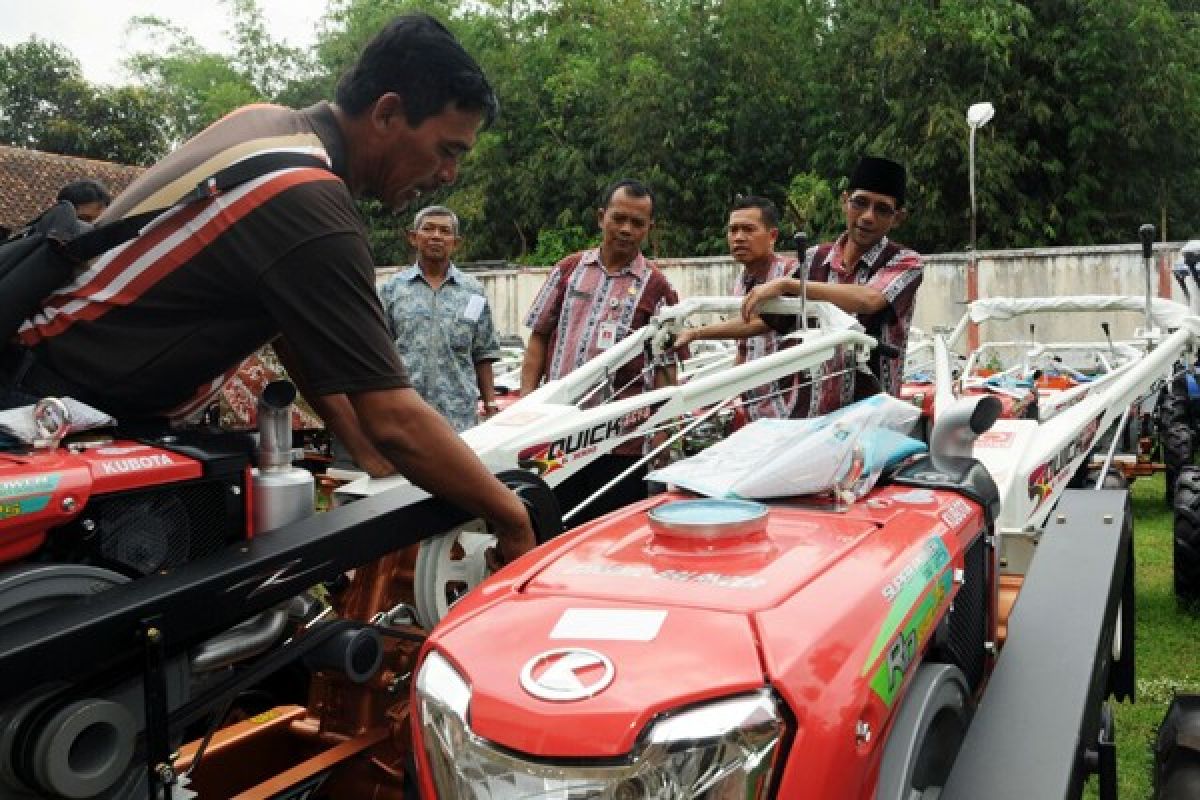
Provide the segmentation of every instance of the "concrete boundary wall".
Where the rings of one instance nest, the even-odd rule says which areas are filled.
[[[979,252],[976,283],[979,298],[1006,296],[1024,297],[1087,294],[1145,294],[1145,272],[1139,244],[995,251]],[[1027,338],[1033,321],[1039,341],[1102,339],[1101,321],[1109,321],[1114,339],[1130,338],[1142,319],[1137,313],[1109,314],[1036,315],[1016,321],[986,323],[979,332],[982,342]],[[952,325],[963,315],[968,290],[967,257],[965,253],[927,255],[924,281],[919,292],[913,325],[925,330]],[[472,274],[482,282],[490,300],[498,333],[529,336],[522,320],[551,269],[547,267],[515,267]],[[728,257],[700,257],[657,261],[682,297],[726,294],[739,274],[739,266]],[[1164,243],[1155,245],[1155,269],[1150,281],[1155,295],[1183,300],[1168,271],[1178,256],[1181,243]],[[380,268],[380,280],[386,279],[397,268]]]

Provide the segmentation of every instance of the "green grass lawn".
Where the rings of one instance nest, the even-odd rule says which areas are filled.
[[[1132,500],[1135,519],[1134,531],[1136,555],[1137,606],[1136,613],[1137,702],[1115,705],[1118,748],[1120,796],[1123,800],[1141,800],[1152,797],[1152,743],[1174,691],[1200,692],[1200,615],[1182,610],[1177,606],[1172,590],[1172,516],[1163,502],[1163,477],[1159,476],[1135,480]],[[1096,798],[1094,787],[1089,787],[1086,797]]]

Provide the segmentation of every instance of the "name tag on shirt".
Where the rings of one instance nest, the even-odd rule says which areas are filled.
[[[480,295],[472,295],[469,299],[467,304],[462,315],[468,320],[473,321],[478,321],[486,305],[486,298]]]
[[[611,321],[602,323],[598,326],[597,339],[597,347],[601,350],[606,350],[613,346],[616,342],[617,336],[617,323]]]

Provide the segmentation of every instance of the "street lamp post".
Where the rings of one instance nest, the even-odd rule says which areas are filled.
[[[975,154],[975,139],[976,131],[988,123],[994,115],[994,106],[989,102],[974,103],[968,108],[966,117],[969,128],[969,184],[970,206],[970,235],[967,279],[968,303],[978,299],[978,286],[976,240]],[[971,324],[968,334],[968,346],[973,350],[979,346],[977,325]]]

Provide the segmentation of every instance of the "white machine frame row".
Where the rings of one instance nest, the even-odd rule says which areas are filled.
[[[996,528],[1001,537],[1001,558],[1007,572],[1025,573],[1031,561],[1038,537],[1059,496],[1104,433],[1122,423],[1129,410],[1152,393],[1170,373],[1173,364],[1184,355],[1195,352],[1200,331],[1200,319],[1184,305],[1157,297],[1148,305],[1145,298],[1130,296],[1082,296],[1042,298],[992,298],[975,302],[949,335],[934,334],[935,409],[949,407],[962,387],[954,375],[952,347],[962,337],[969,323],[1041,313],[1145,312],[1150,308],[1149,324],[1135,333],[1136,343],[1125,343],[1111,369],[1088,383],[1054,394],[1043,401],[1042,420],[1001,419],[975,443],[974,454],[988,469],[1000,490],[1001,509]],[[1069,347],[1110,349],[1109,342],[1097,343],[1057,343],[1041,346],[1047,349]]]

